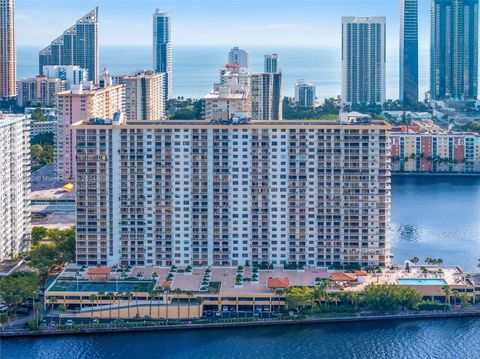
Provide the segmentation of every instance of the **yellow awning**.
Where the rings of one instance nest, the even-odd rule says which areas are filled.
[[[74,188],[74,185],[71,183],[69,183],[62,187],[62,190],[67,191],[69,191]]]

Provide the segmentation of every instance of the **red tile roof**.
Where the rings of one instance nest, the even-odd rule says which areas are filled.
[[[356,279],[356,277],[354,275],[346,273],[332,273],[330,277],[332,281],[355,281]]]
[[[107,267],[95,267],[93,268],[89,268],[87,274],[90,275],[108,275],[111,273],[112,269],[113,268]]]
[[[361,270],[357,270],[354,272],[357,277],[360,276],[368,276],[368,273],[365,271]]]
[[[271,289],[285,288],[284,289],[290,288],[290,280],[287,278],[270,278],[272,277],[268,278],[267,287]]]
[[[172,282],[170,281],[165,281],[162,283],[162,287],[165,288],[170,288],[172,286]]]

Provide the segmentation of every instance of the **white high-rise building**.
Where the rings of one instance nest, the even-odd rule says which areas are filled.
[[[279,72],[278,65],[278,55],[276,54],[267,54],[265,55],[264,56],[264,72],[267,73],[275,73]]]
[[[303,80],[298,80],[295,86],[295,104],[297,108],[302,109],[315,110],[316,93],[316,89],[315,85],[307,83]]]
[[[228,55],[228,64],[236,64],[242,66],[240,67],[248,68],[249,66],[249,57],[248,53],[244,50],[243,50],[238,47],[233,47],[230,51]]]
[[[31,221],[30,206],[30,146],[29,119],[24,115],[0,115],[0,229],[0,261],[5,259],[12,258],[28,248],[30,237],[30,225]]]
[[[318,267],[349,265],[387,265],[389,261],[390,191],[390,161],[388,131],[390,127],[384,122],[334,124],[330,121],[258,121],[239,124],[221,124],[209,121],[125,121],[116,115],[113,120],[95,119],[74,124],[77,144],[77,263],[84,265],[192,266],[230,266],[266,263],[281,266],[286,263]]]
[[[256,120],[282,120],[283,116],[282,109],[283,109],[282,102],[282,74],[280,73],[259,73],[251,74],[251,96],[252,118]]]
[[[165,73],[166,75],[164,79],[165,81],[164,90],[165,96],[165,102],[173,96],[172,78],[173,64],[172,66],[171,17],[167,12],[162,12],[157,8],[153,16],[153,59],[154,65],[153,67],[156,72]]]
[[[342,100],[344,104],[384,104],[386,96],[386,78],[385,74],[386,66],[386,17],[342,17]]]
[[[50,79],[58,79],[66,81],[66,90],[70,90],[73,85],[78,85],[85,81],[88,81],[88,70],[83,69],[79,66],[71,65],[52,65],[48,66],[43,66],[43,75]]]
[[[125,115],[128,120],[158,120],[165,119],[166,113],[165,103],[164,84],[166,73],[159,73],[149,70],[140,70],[127,76],[112,76],[112,79],[119,78],[118,83],[125,85]]]

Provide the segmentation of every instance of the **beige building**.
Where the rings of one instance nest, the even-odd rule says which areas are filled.
[[[0,99],[5,98],[16,97],[16,56],[15,39],[14,0],[0,0]]]
[[[251,98],[252,118],[255,120],[282,120],[283,116],[282,95],[281,96],[282,88],[282,73],[256,73],[251,75]]]
[[[204,119],[209,120],[227,120],[236,114],[242,113],[246,115],[247,118],[251,117],[251,105],[250,101],[249,90],[239,90],[235,91],[234,88],[226,84],[217,84],[214,90],[204,97]]]
[[[143,70],[126,76],[121,77],[120,83],[125,85],[125,112],[127,120],[157,120],[164,119],[166,114],[165,103],[164,85],[166,73],[157,73],[153,71]]]
[[[124,86],[120,85],[111,86],[104,88],[96,88],[89,82],[72,87],[73,90],[57,93],[56,98],[57,120],[58,124],[57,141],[57,175],[66,180],[75,178],[75,161],[76,149],[74,133],[70,127],[73,122],[95,118],[110,118],[117,112],[124,112],[125,105]]]
[[[118,116],[113,120],[97,119],[82,121],[73,125],[77,143],[77,262],[82,265],[199,266],[227,266],[265,264],[279,266],[290,264],[312,267],[339,267],[343,265],[387,265],[390,258],[390,162],[387,132],[389,126],[383,121],[342,125],[334,121],[256,121],[240,124],[220,124],[207,121],[124,121]]]
[[[62,92],[66,90],[66,81],[55,78],[50,78],[40,75],[33,78],[22,79],[18,81],[18,97],[17,102],[20,107],[32,106],[51,107],[55,106],[55,94],[58,92]]]

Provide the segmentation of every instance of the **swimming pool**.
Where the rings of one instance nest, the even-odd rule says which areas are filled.
[[[445,280],[444,279],[426,278],[401,278],[397,280],[400,285],[445,285],[447,284]]]

